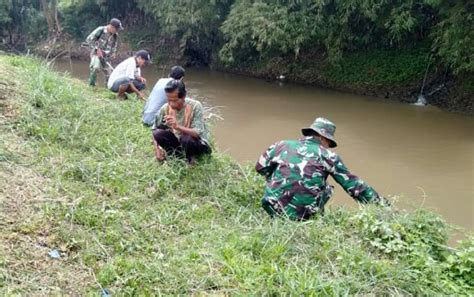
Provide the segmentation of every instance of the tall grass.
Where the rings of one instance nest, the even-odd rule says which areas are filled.
[[[25,88],[26,95],[16,97],[19,115],[8,124],[31,148],[21,159],[47,179],[43,185],[53,203],[46,203],[37,211],[42,216],[21,231],[33,237],[46,228],[54,235],[47,245],[51,248],[59,248],[64,256],[58,265],[89,270],[92,277],[79,280],[71,286],[80,294],[99,294],[102,287],[115,294],[124,295],[194,294],[239,295],[313,295],[388,294],[392,295],[473,294],[474,239],[468,240],[457,249],[447,248],[448,225],[435,214],[422,210],[411,213],[368,206],[353,210],[342,208],[330,208],[324,217],[301,223],[278,219],[272,220],[258,207],[264,181],[248,166],[240,167],[227,156],[217,153],[192,168],[176,160],[160,165],[153,159],[150,131],[141,125],[140,116],[142,105],[136,101],[117,101],[106,91],[90,89],[83,83],[54,72],[37,60],[20,57],[0,57],[0,67],[6,67],[17,76],[19,87]],[[52,284],[23,279],[21,265],[12,271],[7,260],[3,260],[4,273],[0,275],[0,292],[30,294],[55,291]],[[0,161],[16,162],[9,155]],[[69,293],[59,284],[60,293]]]

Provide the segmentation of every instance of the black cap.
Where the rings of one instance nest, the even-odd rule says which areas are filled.
[[[151,64],[151,58],[149,53],[147,52],[149,51],[144,50],[140,50],[135,53],[135,57],[140,57],[146,61],[148,63],[146,64]]]
[[[120,20],[116,18],[112,18],[110,22],[108,23],[114,27],[118,30],[123,30],[122,24]]]
[[[178,79],[180,79],[185,76],[185,72],[184,68],[178,65],[172,67],[169,76],[171,78],[180,80]]]

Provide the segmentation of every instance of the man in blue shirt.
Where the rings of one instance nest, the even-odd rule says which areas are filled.
[[[145,105],[142,118],[144,125],[150,126],[154,124],[155,118],[156,115],[163,105],[167,103],[167,97],[165,91],[165,87],[168,82],[172,80],[183,80],[185,74],[185,70],[180,66],[172,67],[168,78],[162,78],[158,80],[153,89]]]

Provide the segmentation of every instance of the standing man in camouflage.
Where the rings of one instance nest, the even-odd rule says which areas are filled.
[[[100,69],[104,73],[106,82],[107,84],[108,78],[113,70],[113,68],[110,64],[111,57],[113,58],[117,50],[118,31],[123,30],[123,28],[120,20],[113,18],[107,26],[101,26],[97,28],[87,37],[86,42],[91,49],[91,55],[89,85],[91,86],[95,86],[97,77],[97,73]]]
[[[356,176],[351,174],[338,155],[329,149],[337,146],[334,136],[336,125],[325,118],[317,118],[309,128],[302,129],[303,138],[298,140],[280,141],[269,147],[258,160],[256,167],[257,172],[265,176],[267,181],[262,206],[272,217],[276,215],[286,216],[294,220],[306,220],[316,213],[323,213],[325,205],[333,193],[333,187],[327,183],[327,179],[330,174],[351,197],[361,203],[377,203],[386,201],[374,189]]]

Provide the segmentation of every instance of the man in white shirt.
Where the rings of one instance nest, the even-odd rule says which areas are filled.
[[[122,99],[126,98],[125,93],[135,93],[140,99],[144,100],[144,96],[141,91],[145,88],[146,80],[141,75],[141,68],[150,63],[151,59],[149,53],[145,50],[137,51],[134,56],[122,61],[113,71],[108,81],[107,87],[113,92],[118,93],[118,98]]]
[[[155,120],[155,116],[163,105],[167,103],[167,97],[165,91],[165,87],[168,82],[172,80],[183,80],[185,74],[185,70],[180,66],[173,66],[169,74],[169,78],[162,78],[158,80],[149,96],[144,108],[142,119],[144,125],[149,126],[153,125]]]

